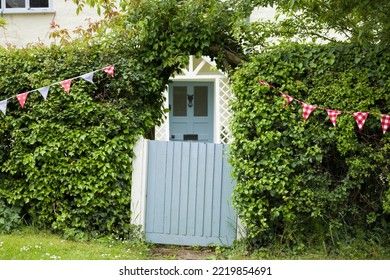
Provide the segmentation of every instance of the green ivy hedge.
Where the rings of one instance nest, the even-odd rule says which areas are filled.
[[[35,46],[22,49],[0,49],[0,68],[2,72],[0,79],[0,100],[70,78],[76,77],[115,63],[115,77],[111,78],[106,72],[99,71],[94,74],[94,85],[80,78],[73,80],[69,94],[59,85],[52,85],[46,102],[38,92],[34,92],[29,95],[22,110],[16,98],[9,99],[6,117],[0,111],[0,199],[5,200],[10,206],[20,208],[23,219],[41,228],[47,228],[71,236],[82,238],[112,234],[119,236],[126,235],[130,229],[130,202],[133,147],[139,135],[148,135],[155,125],[160,123],[163,115],[162,106],[163,98],[161,94],[166,84],[161,67],[143,64],[139,62],[126,38],[119,37],[114,40],[103,40],[99,42],[74,42],[68,45],[47,47]]]
[[[304,245],[313,243],[332,244],[343,242],[363,233],[372,238],[388,240],[390,209],[389,167],[390,131],[383,135],[379,115],[369,115],[363,130],[359,132],[353,114],[340,114],[335,128],[324,110],[316,109],[305,122],[302,118],[302,105],[294,101],[285,108],[286,100],[277,91],[259,83],[261,79],[267,81],[281,91],[307,103],[325,108],[355,112],[367,112],[389,114],[390,96],[390,53],[377,46],[370,49],[347,44],[311,45],[285,44],[274,48],[255,57],[233,76],[235,98],[231,106],[234,113],[232,129],[235,140],[231,148],[232,162],[237,184],[234,195],[234,203],[248,231],[248,236],[257,247],[277,241],[286,244]]]

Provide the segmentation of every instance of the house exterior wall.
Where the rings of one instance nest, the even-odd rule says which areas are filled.
[[[13,12],[10,10],[4,10],[0,9],[0,15],[7,23],[5,29],[0,28],[0,46],[12,45],[18,47],[22,47],[32,43],[41,43],[48,44],[54,41],[48,37],[52,30],[51,26],[54,22],[59,25],[61,29],[66,29],[71,31],[80,26],[86,26],[87,24],[86,19],[96,20],[101,19],[94,10],[87,7],[78,15],[76,13],[77,6],[71,1],[59,0],[49,0],[51,4],[51,9],[26,12]],[[272,19],[275,14],[275,10],[272,8],[259,8],[254,11],[249,20],[254,22],[260,18],[265,19]]]
[[[100,18],[95,11],[86,7],[78,16],[76,13],[77,6],[71,1],[59,0],[52,0],[52,9],[26,12],[20,12],[20,11],[13,13],[12,10],[0,10],[0,15],[6,22],[5,29],[0,28],[0,45],[4,47],[8,45],[12,45],[18,47],[22,47],[32,43],[41,43],[48,44],[55,41],[49,38],[49,35],[52,31],[51,27],[52,23],[58,24],[59,28],[69,30],[70,32],[80,26],[87,26],[87,22],[86,19],[89,18],[94,21]]]

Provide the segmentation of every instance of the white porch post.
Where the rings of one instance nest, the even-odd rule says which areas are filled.
[[[147,176],[147,169],[148,147],[148,139],[140,138],[137,142],[134,148],[134,153],[132,178],[131,203],[131,223],[137,225],[141,226],[142,231],[145,231],[146,200]]]
[[[221,143],[221,119],[220,100],[221,96],[220,91],[220,78],[216,78],[214,82],[215,86],[214,102],[215,106],[214,124],[214,143]]]

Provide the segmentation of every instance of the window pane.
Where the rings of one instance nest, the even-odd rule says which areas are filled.
[[[184,87],[178,86],[173,88],[173,116],[187,116],[187,87]]]
[[[6,0],[6,8],[25,8],[25,2],[27,1],[23,0]]]
[[[195,86],[194,89],[194,116],[208,116],[208,87],[206,86]]]
[[[49,6],[49,0],[30,0],[30,7],[33,8],[48,8]]]

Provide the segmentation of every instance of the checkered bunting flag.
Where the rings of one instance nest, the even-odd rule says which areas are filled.
[[[306,120],[312,112],[317,107],[309,104],[307,104],[302,102],[303,114],[303,120]]]
[[[28,93],[24,93],[20,94],[16,96],[22,108],[24,108],[24,105],[28,96]]]
[[[259,80],[259,83],[265,85],[269,87],[271,87],[271,85],[267,82],[264,80]]]
[[[65,90],[68,94],[70,93],[70,89],[72,80],[70,79],[66,80],[65,80],[61,82],[60,83],[60,84]]]
[[[284,93],[281,93],[281,94],[285,99],[286,97],[286,103],[284,107],[287,107],[294,99],[290,96]]]
[[[336,127],[336,121],[337,117],[341,112],[342,111],[327,109],[327,112],[330,119],[333,125]]]
[[[102,68],[103,71],[107,73],[112,77],[114,77],[114,65],[113,65],[106,67]]]
[[[369,113],[365,112],[355,112],[354,115],[356,121],[359,129],[359,131],[361,131],[364,125]]]
[[[382,116],[381,121],[383,134],[385,134],[390,125],[390,115],[381,114],[383,115]]]

